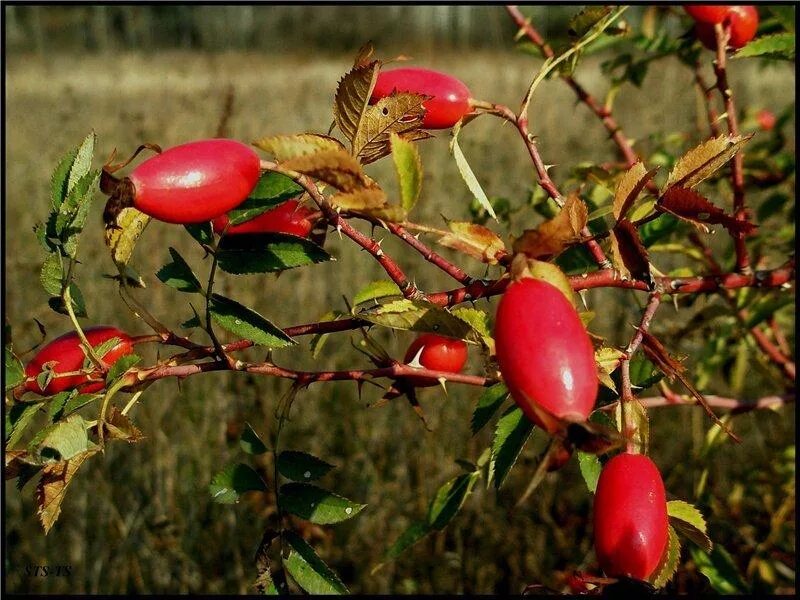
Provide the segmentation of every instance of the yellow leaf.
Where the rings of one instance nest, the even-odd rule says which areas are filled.
[[[62,502],[67,488],[78,469],[85,460],[99,451],[99,447],[95,447],[73,457],[69,460],[50,463],[44,466],[41,477],[36,489],[37,513],[46,535],[60,516]]]
[[[281,163],[283,168],[301,173],[330,185],[341,191],[350,192],[361,188],[370,187],[369,181],[361,170],[359,162],[344,150],[339,149],[335,150],[325,150],[305,155],[295,157]]]
[[[468,222],[447,221],[451,233],[444,235],[438,240],[438,244],[460,251],[488,264],[497,264],[498,258],[505,250],[505,246],[502,240],[491,230],[483,226]]]
[[[302,156],[325,150],[345,150],[344,146],[337,139],[324,135],[307,133],[307,134],[269,136],[254,142],[255,146],[273,155],[277,161],[285,161],[298,156]]]
[[[151,217],[132,207],[123,209],[116,217],[116,227],[105,227],[105,242],[111,251],[112,260],[120,269],[128,264],[137,241],[149,222]]]
[[[580,231],[587,225],[588,211],[586,205],[575,195],[570,195],[558,215],[542,224],[535,229],[524,231],[522,235],[514,241],[513,247],[514,253],[523,253],[532,259],[547,259],[555,257],[570,245],[580,241],[581,237]]]

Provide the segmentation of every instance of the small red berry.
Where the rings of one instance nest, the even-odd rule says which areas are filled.
[[[593,346],[575,308],[558,288],[542,280],[531,278],[524,278],[509,285],[501,299],[497,311],[494,333],[498,363],[504,380],[513,398],[528,418],[552,433],[558,425],[550,416],[573,421],[585,421],[593,409],[598,389],[598,380]]]
[[[313,224],[308,218],[314,211],[307,207],[299,204],[298,200],[289,200],[274,208],[263,213],[248,221],[228,227],[225,235],[265,233],[274,232],[290,234],[306,238],[313,228]],[[225,214],[213,220],[213,230],[219,235],[229,223],[229,217]]]
[[[770,111],[766,109],[761,109],[757,115],[757,119],[760,129],[764,131],[770,131],[775,127],[777,120],[776,116]]]
[[[468,354],[467,345],[463,340],[447,337],[431,333],[427,333],[419,336],[409,347],[404,358],[404,363],[409,364],[417,355],[419,364],[426,369],[456,373],[460,372],[466,362]],[[425,387],[437,385],[437,382],[428,379],[410,377],[409,379],[415,387]]]
[[[143,162],[132,171],[128,179],[133,186],[133,206],[144,213],[165,222],[184,224],[206,222],[224,214],[244,201],[257,183],[260,175],[260,161],[258,156],[251,148],[237,141],[226,139],[211,139],[192,142],[173,147]]]
[[[665,490],[659,470],[647,456],[623,453],[614,457],[604,465],[597,483],[594,502],[594,531],[595,549],[599,564],[609,577],[627,577],[644,580],[651,576],[660,562],[668,542],[668,519]]]
[[[730,38],[728,42],[729,47],[736,49],[743,47],[754,38],[758,28],[759,18],[756,8],[751,5],[730,5],[724,21],[730,24]],[[716,36],[713,24],[698,21],[695,26],[695,35],[707,49],[716,50]]]
[[[420,68],[401,68],[380,72],[370,100],[372,104],[394,92],[408,92],[433,96],[423,104],[425,111],[423,127],[429,129],[447,129],[452,127],[464,116],[470,112],[470,91],[461,81],[447,74],[432,70]]]
[[[710,5],[690,4],[683,6],[684,10],[697,22],[712,24],[721,23],[725,20],[731,7],[730,5]]]
[[[27,390],[38,394],[51,395],[76,388],[82,393],[91,393],[101,390],[105,382],[99,381],[88,382],[90,378],[86,375],[75,375],[53,378],[43,391],[35,379],[42,372],[45,364],[55,362],[51,369],[57,374],[82,370],[85,358],[77,332],[70,331],[55,339],[43,347],[26,366],[25,373],[30,378],[25,386]],[[109,367],[122,357],[133,352],[132,338],[113,326],[96,326],[84,330],[88,342],[94,347],[113,338],[119,338],[119,342],[101,358]]]

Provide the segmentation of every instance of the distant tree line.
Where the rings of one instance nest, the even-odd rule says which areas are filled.
[[[515,29],[501,6],[386,5],[372,6],[299,5],[221,6],[131,5],[7,6],[3,8],[8,51],[41,52],[56,50],[99,52],[130,49],[141,50],[181,48],[199,50],[317,50],[348,51],[370,38],[380,46],[422,44],[428,49],[491,48],[508,44]],[[556,29],[579,7],[525,7],[525,13],[535,16],[537,25],[545,35],[550,28]]]

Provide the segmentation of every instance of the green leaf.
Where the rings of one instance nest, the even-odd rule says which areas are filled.
[[[19,385],[25,378],[24,368],[20,360],[13,353],[10,344],[4,347],[4,372],[5,392]]]
[[[258,313],[244,306],[233,300],[217,294],[213,294],[210,303],[211,316],[221,327],[239,337],[252,341],[256,344],[274,348],[278,348],[296,343],[293,339]]]
[[[5,421],[5,432],[6,450],[13,449],[18,443],[31,420],[43,403],[38,402],[33,404],[23,403],[16,403],[6,410]]]
[[[114,381],[125,373],[129,369],[141,361],[141,357],[135,354],[130,354],[120,358],[110,367],[105,380],[110,383]]]
[[[588,489],[591,493],[595,492],[602,465],[597,455],[580,451],[577,451],[578,464],[582,475]]]
[[[202,222],[204,223],[189,224],[183,225],[186,230],[199,244],[207,246],[212,244],[214,239],[212,226],[211,222]]]
[[[636,388],[645,389],[653,385],[662,379],[665,375],[655,365],[640,353],[638,353],[632,359],[630,363],[630,375],[632,385]]]
[[[93,401],[102,397],[102,394],[78,394],[78,395],[70,398],[64,406],[61,416],[66,416],[78,410]]]
[[[227,273],[238,274],[270,273],[332,260],[331,256],[322,248],[306,238],[284,233],[270,233],[266,234],[240,234],[224,237],[217,252],[217,256],[219,268]]]
[[[288,479],[299,482],[316,480],[328,473],[334,466],[317,457],[303,452],[295,451],[283,451],[278,455],[277,462],[277,468],[279,473]]]
[[[76,151],[74,160],[70,168],[67,189],[68,192],[72,190],[82,178],[89,174],[93,157],[96,136],[94,132],[90,132],[84,139]]]
[[[599,5],[597,6],[589,6],[583,9],[570,19],[569,24],[568,32],[570,36],[575,39],[581,38],[611,12],[611,7]]]
[[[473,436],[486,425],[508,396],[508,390],[504,384],[498,383],[484,391],[478,401],[472,415],[471,426]]]
[[[50,427],[37,446],[39,453],[44,457],[60,460],[67,460],[88,450],[90,446],[86,427],[86,423],[82,417],[74,414]]]
[[[302,193],[304,189],[287,176],[272,172],[265,172],[259,180],[256,186],[250,193],[247,199],[240,205],[228,212],[228,217],[232,226],[254,219],[261,214]]]
[[[55,222],[55,233],[63,240],[69,239],[72,235],[81,231],[83,226],[81,220],[85,221],[86,210],[95,192],[99,171],[92,171],[79,179],[70,189],[65,200],[60,207]]]
[[[427,523],[422,521],[416,521],[406,528],[388,550],[386,554],[388,559],[394,559],[398,557],[409,548],[425,537],[431,530]]]
[[[732,58],[737,58],[756,57],[778,59],[793,61],[795,58],[795,33],[780,33],[776,34],[758,37],[736,52]]]
[[[392,132],[390,138],[393,159],[398,178],[400,190],[401,206],[406,212],[410,212],[418,201],[422,184],[422,164],[416,145]]]
[[[177,250],[169,246],[169,252],[172,258],[172,262],[165,265],[156,273],[157,278],[165,284],[181,292],[194,293],[202,293],[202,286],[190,267]]]
[[[40,274],[40,281],[45,291],[52,296],[60,296],[62,289],[63,273],[61,261],[62,259],[58,253],[54,253],[47,256],[42,266]]]
[[[785,306],[794,304],[794,299],[790,294],[780,292],[776,295],[763,297],[748,307],[748,316],[745,322],[745,328],[750,329],[760,324],[766,320],[779,310]]]
[[[357,313],[358,317],[375,324],[395,329],[408,330],[420,332],[431,332],[459,339],[469,339],[473,341],[480,341],[480,335],[467,323],[443,308],[423,301],[415,301],[403,299],[387,303],[378,307],[365,309]]]
[[[82,293],[79,287],[74,282],[69,284],[70,295],[72,299],[72,307],[77,317],[86,317],[88,316],[85,305],[85,301]],[[51,297],[48,301],[48,305],[56,312],[60,314],[68,315],[68,313],[63,298],[59,297]]]
[[[712,551],[712,544],[708,536],[706,522],[701,512],[695,506],[683,501],[675,500],[667,502],[667,509],[671,524],[680,532],[691,541],[707,552]]]
[[[427,516],[427,524],[432,529],[442,529],[450,522],[460,509],[480,476],[480,471],[458,475],[440,487],[430,504]]]
[[[487,196],[477,179],[458,144],[457,140],[461,127],[460,121],[454,127],[452,133],[452,138],[450,144],[450,150],[454,157],[458,169],[462,177],[468,188],[480,205],[490,214],[492,218],[497,219],[494,209]]]
[[[317,524],[328,524],[337,523],[352,518],[367,506],[356,503],[316,486],[304,483],[289,483],[281,486],[279,497],[280,506],[290,513]]]
[[[489,318],[486,312],[478,309],[466,307],[460,307],[452,310],[452,314],[470,325],[474,331],[478,333],[487,346],[492,346],[492,338],[490,329]]]
[[[699,548],[693,546],[689,547],[692,558],[698,569],[709,581],[713,589],[718,593],[727,595],[738,594],[746,594],[750,591],[731,556],[720,544],[716,544],[711,552],[706,554]]]
[[[57,212],[66,197],[68,190],[68,182],[70,171],[77,155],[78,149],[76,148],[63,157],[51,176],[51,204],[53,211]]]
[[[795,28],[795,23],[796,13],[794,5],[770,4],[766,6],[782,26],[790,32],[794,32]]]
[[[389,280],[381,280],[370,283],[359,291],[353,298],[353,307],[369,301],[391,296],[398,296],[402,294],[397,284]]]
[[[499,489],[516,461],[524,445],[532,433],[534,426],[518,407],[512,406],[502,415],[497,424],[492,445],[492,456],[490,466],[490,472],[494,481],[495,488]]]
[[[674,575],[677,570],[680,558],[681,548],[680,541],[674,529],[671,525],[668,529],[668,542],[667,547],[659,565],[656,569],[653,579],[653,585],[657,588],[661,588],[665,586]]]
[[[48,413],[51,422],[55,423],[56,421],[60,420],[63,415],[66,404],[69,400],[77,395],[77,390],[73,390],[71,391],[65,391],[57,394],[51,398],[48,408]]]
[[[253,468],[242,463],[228,465],[212,479],[209,489],[213,501],[222,504],[230,504],[237,503],[241,495],[249,491],[266,491],[267,487],[263,480]]]
[[[319,557],[313,549],[298,534],[287,530],[284,534],[284,540],[289,548],[289,555],[282,561],[285,569],[296,583],[304,590],[310,594],[333,594],[340,595],[350,593],[338,577]]]
[[[317,358],[321,352],[331,333],[322,333],[320,334],[316,334],[310,339],[309,348],[313,358]],[[319,318],[319,322],[328,322],[336,320],[340,317],[344,316],[345,313],[338,311],[328,311],[326,314]]]
[[[268,449],[259,436],[248,422],[247,424],[246,422],[244,431],[240,437],[239,444],[243,451],[251,455],[259,455],[265,453]]]
[[[89,213],[99,177],[99,171],[94,171],[86,176],[89,180],[87,189],[80,198],[76,200],[77,204],[68,227],[65,231],[64,242],[64,250],[67,255],[74,259],[77,255],[77,249],[79,237],[83,230]]]

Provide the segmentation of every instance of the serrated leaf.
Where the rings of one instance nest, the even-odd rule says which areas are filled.
[[[239,337],[252,341],[256,344],[274,348],[278,348],[296,343],[293,339],[258,313],[233,300],[214,293],[210,301],[209,309],[212,317],[221,327]]]
[[[48,406],[48,415],[51,423],[55,423],[56,421],[60,420],[63,415],[65,406],[68,400],[77,395],[77,390],[73,390],[71,391],[67,391],[61,392],[52,397]]]
[[[67,186],[67,192],[71,191],[81,179],[85,177],[90,172],[93,155],[96,136],[93,131],[84,138],[81,144],[77,149],[74,160],[70,168]]]
[[[85,222],[88,206],[93,196],[99,176],[99,171],[92,171],[79,178],[68,192],[66,198],[59,208],[55,223],[56,234],[65,242],[73,236],[81,231]],[[76,243],[72,242],[73,251]]]
[[[357,133],[353,141],[353,154],[361,159],[362,163],[368,164],[390,154],[392,150],[391,135],[395,134],[408,142],[430,138],[429,132],[421,130],[425,112],[423,104],[430,96],[406,92],[396,92],[388,96],[382,98],[365,110]]]
[[[295,451],[283,451],[278,455],[277,462],[277,468],[280,474],[293,481],[303,482],[312,481],[320,478],[329,472],[334,466],[317,457],[303,452]]]
[[[123,440],[131,444],[141,441],[144,437],[141,431],[135,427],[127,415],[123,415],[116,407],[112,407],[111,410],[104,423],[104,434],[107,439]]]
[[[416,521],[403,531],[397,539],[387,551],[386,556],[389,559],[394,559],[398,557],[408,549],[425,537],[431,530],[427,523],[422,521]]]
[[[558,255],[571,245],[581,241],[581,230],[586,226],[588,218],[588,209],[586,205],[578,196],[573,194],[568,197],[560,211],[555,217],[543,223],[534,229],[525,230],[521,236],[513,241],[513,253],[523,253],[530,258],[548,260]]]
[[[292,514],[317,524],[332,524],[347,520],[353,517],[367,506],[363,504],[358,504],[324,489],[305,483],[288,483],[280,487],[279,501],[281,508]]]
[[[508,396],[508,390],[504,384],[498,383],[485,390],[479,399],[472,415],[471,424],[471,429],[473,436],[484,427],[501,406]]]
[[[36,489],[37,513],[46,535],[55,523],[61,513],[61,504],[65,496],[67,488],[73,479],[78,469],[87,459],[100,449],[96,446],[75,456],[69,460],[46,464],[42,469],[42,475]]]
[[[592,493],[595,492],[598,480],[602,469],[602,465],[597,455],[580,451],[577,451],[578,462],[580,471],[588,490]]]
[[[691,541],[707,552],[712,551],[712,543],[708,536],[706,522],[701,512],[694,506],[686,502],[677,500],[667,502],[667,511],[672,525],[681,533]]]
[[[388,280],[373,281],[357,292],[353,299],[352,303],[354,307],[369,301],[392,296],[398,296],[402,295],[400,290],[395,282]]]
[[[246,422],[244,430],[240,437],[239,444],[243,451],[251,455],[259,455],[265,453],[268,449],[259,436],[248,422],[247,424]]]
[[[80,235],[84,229],[94,195],[94,192],[99,175],[99,171],[95,171],[86,175],[89,180],[87,184],[88,188],[80,198],[76,199],[76,208],[69,223],[69,227],[64,232],[64,242],[63,247],[66,255],[74,259],[77,255],[77,248]],[[80,187],[76,185],[76,190]],[[68,203],[70,199],[68,196]]]
[[[346,148],[337,140],[329,136],[319,134],[305,133],[306,134],[284,135],[268,136],[252,143],[257,147],[273,155],[277,161],[283,161],[296,157],[314,153],[321,150],[342,150]]]
[[[635,201],[640,193],[655,174],[658,169],[654,169],[648,172],[646,168],[642,162],[637,162],[626,171],[619,181],[615,190],[613,202],[613,213],[616,220],[625,217],[628,211]]]
[[[27,427],[43,403],[40,402],[31,404],[23,403],[17,403],[13,405],[5,411],[5,434],[6,450],[11,449],[15,447],[20,440]]]
[[[646,281],[653,284],[648,252],[641,240],[637,228],[627,219],[621,218],[611,231],[612,263],[615,269],[619,271],[623,278],[632,278]]]
[[[514,406],[506,411],[498,421],[493,438],[490,471],[496,489],[499,489],[516,461],[523,447],[531,435],[534,426],[518,407]]]
[[[118,267],[128,265],[137,241],[150,221],[151,217],[131,207],[126,207],[118,214],[115,222],[117,227],[106,227],[104,237],[106,245],[111,251],[112,260]]]
[[[301,173],[332,186],[337,189],[344,192],[351,192],[358,189],[372,186],[362,170],[358,160],[343,150],[323,150],[316,153],[293,158],[281,163],[283,168]]]
[[[384,191],[377,187],[359,189],[351,192],[340,192],[333,195],[329,198],[330,203],[337,208],[347,211],[370,211],[374,209],[385,207],[387,204],[387,197]]]
[[[312,548],[298,535],[290,530],[283,533],[285,541],[289,547],[289,552],[287,557],[283,559],[283,566],[295,582],[304,590],[310,594],[333,594],[340,595],[350,593],[346,587],[337,576],[319,557]]]
[[[169,252],[172,258],[172,262],[165,265],[156,273],[157,278],[165,284],[179,291],[189,293],[202,293],[202,287],[198,279],[187,262],[183,258],[173,247],[169,247]]]
[[[444,308],[424,302],[404,299],[390,302],[374,308],[369,308],[358,312],[357,316],[362,319],[375,324],[395,329],[437,333],[446,336],[461,339],[480,340],[480,335],[467,323],[452,314]]]
[[[460,123],[457,123],[453,129],[450,145],[450,151],[453,155],[457,167],[462,178],[473,196],[489,215],[497,221],[497,217],[493,207],[486,194],[478,181],[459,145],[457,140],[461,127]]]
[[[653,585],[657,588],[663,588],[675,574],[679,564],[681,549],[680,541],[674,529],[670,526],[668,529],[668,543],[660,563],[657,567],[654,574],[651,578]]]
[[[437,240],[439,244],[464,253],[490,265],[496,265],[500,257],[506,253],[505,245],[500,237],[484,226],[468,222],[447,221],[450,233],[442,236]]]
[[[491,342],[491,335],[489,321],[489,317],[486,312],[479,309],[466,307],[459,307],[452,310],[453,315],[469,324],[475,332],[476,331],[482,337],[485,342]]]
[[[38,451],[43,457],[54,458],[60,461],[69,460],[91,448],[84,419],[79,415],[74,414],[59,422],[49,429],[37,446]]]
[[[715,138],[710,139],[689,151],[676,161],[675,165],[668,178],[665,189],[672,187],[692,188],[710,176],[723,166],[749,141],[750,137],[721,135]]]
[[[739,594],[746,594],[751,592],[743,579],[734,561],[728,552],[719,544],[715,544],[713,550],[709,553],[705,553],[699,548],[691,546],[689,548],[692,558],[698,569],[709,581],[712,587],[717,593],[726,595]]]
[[[209,489],[213,501],[222,504],[230,504],[237,503],[241,495],[249,491],[266,491],[266,484],[252,467],[242,463],[228,465],[212,479]]]
[[[306,238],[285,233],[272,232],[263,234],[238,234],[234,236],[225,237],[220,244],[217,254],[218,266],[222,271],[236,275],[276,272],[332,260],[331,256],[322,248]]]
[[[213,228],[211,222],[204,222],[202,223],[196,223],[183,225],[185,229],[200,245],[211,245],[213,242]]]
[[[14,354],[10,345],[4,346],[4,386],[6,392],[22,383],[25,378],[24,368],[20,360]]]
[[[380,61],[373,61],[367,63],[354,66],[338,83],[334,101],[334,120],[338,128],[351,143],[351,148],[361,124],[363,116],[369,105],[369,100],[376,82],[380,67]]]
[[[260,178],[254,189],[250,192],[247,199],[235,208],[227,213],[231,225],[236,225],[250,220],[290,199],[294,198],[303,193],[303,188],[288,177],[282,174],[273,172],[265,172]]]
[[[58,165],[51,176],[51,208],[57,213],[67,194],[68,190],[68,181],[71,169],[77,155],[78,148],[75,148],[62,158]]]
[[[480,476],[480,470],[475,472],[462,474],[450,480],[439,488],[429,506],[427,517],[427,525],[432,529],[441,530],[451,521],[461,508]]]
[[[626,354],[616,348],[606,346],[602,346],[595,350],[595,360],[597,367],[599,380],[603,385],[616,392],[616,387],[610,375],[619,365],[621,360]]]
[[[390,133],[390,142],[394,164],[397,173],[400,191],[401,205],[406,212],[410,212],[416,204],[420,196],[422,184],[422,165],[418,150],[412,142],[403,138],[395,132]]]
[[[689,222],[708,233],[708,228],[703,224],[720,224],[732,233],[747,235],[756,229],[755,225],[747,221],[739,220],[720,209],[694,190],[673,186],[668,189],[658,201],[658,206],[662,209],[679,218]]]
[[[751,41],[733,55],[734,58],[758,57],[794,61],[795,57],[795,34],[786,32],[759,37]]]
[[[120,377],[129,369],[137,364],[142,360],[141,357],[135,354],[129,354],[118,359],[110,368],[106,376],[106,381],[110,383]]]

